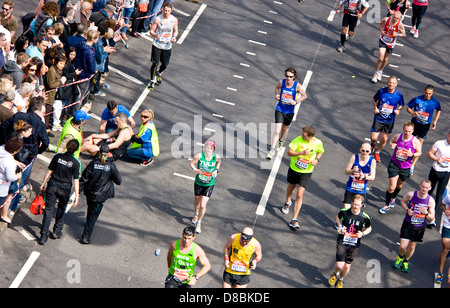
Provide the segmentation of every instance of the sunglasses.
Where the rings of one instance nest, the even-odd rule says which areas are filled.
[[[151,117],[144,115],[139,116],[142,118],[146,118],[144,119],[149,118]]]
[[[295,76],[293,75],[289,76],[291,75],[285,75],[286,78],[295,78]]]
[[[10,9],[11,8],[6,8],[2,7],[2,10],[5,11],[9,11]]]
[[[371,151],[372,150],[367,150],[361,149],[360,152],[363,153],[370,153]]]

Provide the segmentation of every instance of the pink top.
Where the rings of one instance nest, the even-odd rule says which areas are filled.
[[[413,3],[414,5],[423,6],[428,6],[428,0],[424,0],[426,1],[424,3],[423,0],[414,0]]]

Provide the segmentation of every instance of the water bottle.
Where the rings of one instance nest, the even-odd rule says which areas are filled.
[[[155,251],[155,255],[158,256],[160,253],[160,249],[158,249]]]

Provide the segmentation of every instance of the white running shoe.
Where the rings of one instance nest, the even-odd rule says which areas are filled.
[[[419,31],[417,30],[416,29],[413,35],[414,38],[418,38],[419,36]]]
[[[373,76],[372,80],[371,78],[372,83],[377,83],[378,79],[377,77],[378,75],[377,71]]]
[[[378,71],[377,73],[377,77],[378,81],[381,81],[382,79],[382,71]]]
[[[274,154],[275,154],[275,150],[273,149],[271,149],[268,153],[266,157],[267,159],[271,160]]]
[[[415,32],[415,27],[412,27],[410,31],[410,34],[414,34]]]

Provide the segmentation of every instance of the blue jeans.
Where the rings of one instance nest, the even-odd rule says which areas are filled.
[[[145,149],[141,147],[137,148],[128,149],[126,153],[127,156],[138,160],[145,161],[149,159],[153,156],[153,154],[150,149]]]
[[[128,24],[131,16],[134,10],[134,7],[130,7],[132,8],[124,8],[123,11],[123,17],[126,25],[127,24]],[[123,27],[121,31],[122,33],[126,33],[127,29],[127,27]]]
[[[19,185],[19,190],[23,190],[22,189],[25,184],[29,184],[29,179],[31,174],[31,170],[34,164],[34,162],[33,162],[30,167],[27,168],[22,174],[22,180],[20,184]],[[21,196],[20,192],[19,194],[16,195],[11,202],[10,206],[10,210],[12,210],[12,211],[16,210]]]

